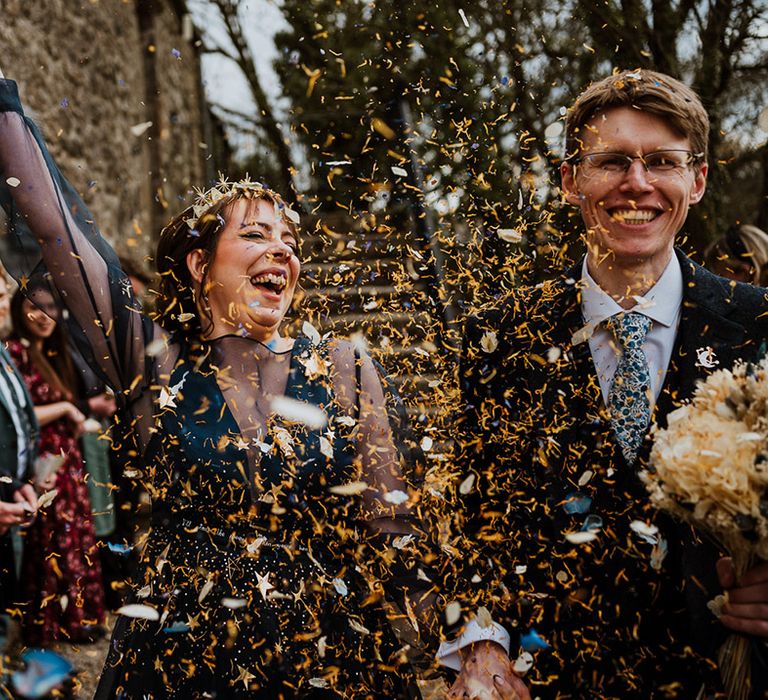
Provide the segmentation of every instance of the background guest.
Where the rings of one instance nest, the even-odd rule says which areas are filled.
[[[31,401],[23,379],[12,361],[4,345],[0,342],[0,454],[2,458],[0,465],[0,621],[15,599],[17,586],[15,554],[11,534],[11,527],[31,523],[35,516],[37,507],[37,497],[30,483],[24,483],[30,472],[34,455],[38,427]],[[9,313],[9,288],[4,270],[0,269],[0,326],[6,321]]]
[[[36,485],[39,491],[57,488],[57,494],[50,506],[43,510],[27,534],[22,565],[22,574],[27,580],[24,590],[24,616],[22,626],[25,643],[36,646],[48,646],[59,640],[86,642],[91,640],[104,619],[104,596],[88,491],[84,478],[83,464],[77,440],[86,416],[76,407],[76,382],[64,325],[59,322],[60,312],[52,293],[43,286],[14,294],[11,305],[14,335],[7,345],[28,387],[41,428]]]
[[[756,226],[747,224],[733,225],[724,235],[716,240],[707,248],[704,258],[704,265],[717,274],[736,281],[748,283],[763,287],[768,286],[768,234]]]

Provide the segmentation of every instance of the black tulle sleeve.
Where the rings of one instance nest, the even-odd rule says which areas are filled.
[[[144,352],[159,330],[142,315],[127,278],[121,269],[117,255],[101,236],[93,217],[80,197],[55,164],[36,125],[24,114],[16,82],[0,79],[0,203],[6,215],[8,234],[4,263],[23,289],[34,290],[40,282],[53,286],[68,312],[70,330],[79,350],[104,382],[114,390],[119,402],[139,421],[138,434],[147,436],[150,412],[144,404],[150,398],[147,390],[156,360]]]

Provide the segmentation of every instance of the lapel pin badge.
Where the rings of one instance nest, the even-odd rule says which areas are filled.
[[[697,359],[696,364],[697,367],[701,367],[707,369],[712,369],[719,365],[719,360],[717,359],[714,350],[708,346],[706,347],[697,349],[696,352]]]

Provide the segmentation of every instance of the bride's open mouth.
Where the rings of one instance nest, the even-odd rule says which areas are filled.
[[[250,281],[251,285],[273,295],[280,296],[287,286],[287,276],[282,273],[268,273],[264,274],[256,275],[250,277]]]

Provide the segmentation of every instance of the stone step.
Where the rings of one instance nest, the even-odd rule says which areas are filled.
[[[315,326],[321,334],[331,332],[342,337],[348,336],[358,332],[362,333],[370,345],[378,346],[381,337],[386,336],[392,344],[399,344],[406,345],[434,334],[435,319],[433,313],[426,311],[416,311],[412,312],[398,311],[391,313],[347,313],[334,316],[321,316],[312,321]]]
[[[416,283],[429,274],[427,264],[415,262],[409,258],[377,258],[328,262],[311,262],[303,264],[301,275],[301,286],[307,288],[340,285],[352,286],[377,284],[378,285]]]
[[[391,258],[410,257],[413,253],[416,260],[422,260],[426,257],[416,249],[416,243],[409,237],[390,234],[372,233],[362,234],[330,235],[324,234],[302,237],[301,246],[302,259],[314,260],[321,259],[325,262],[331,262],[339,260],[358,260],[362,257],[373,258]]]
[[[403,311],[409,313],[419,309],[428,309],[430,305],[426,292],[421,284],[410,287],[387,285],[368,285],[359,287],[324,287],[298,291],[296,298],[302,308],[311,309],[323,315],[335,315],[347,313],[383,313],[388,314]]]

